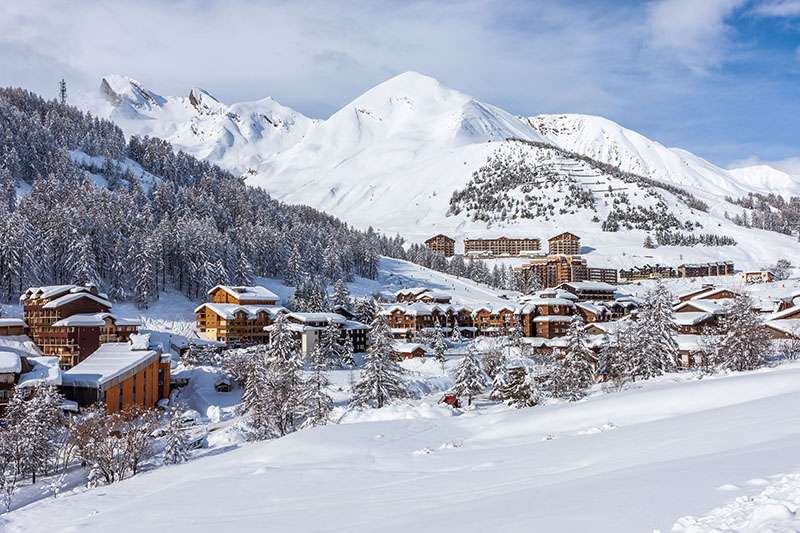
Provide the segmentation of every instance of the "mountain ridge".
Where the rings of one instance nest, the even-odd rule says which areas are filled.
[[[728,218],[744,210],[724,200],[752,193],[800,194],[800,181],[789,179],[771,188],[772,183],[727,171],[684,150],[668,147],[602,117],[574,114],[521,117],[447,87],[431,77],[407,71],[367,90],[325,120],[313,120],[270,99],[268,108],[280,110],[287,121],[276,124],[281,133],[253,142],[237,127],[224,127],[224,140],[201,129],[209,123],[192,112],[188,120],[197,129],[185,128],[168,113],[151,113],[151,120],[168,122],[161,127],[175,146],[247,176],[248,183],[262,188],[281,201],[307,204],[330,213],[358,227],[371,227],[418,241],[433,233],[446,232],[458,239],[511,232],[545,237],[566,230],[581,231],[590,242],[605,242],[605,250],[594,255],[599,262],[613,265],[630,263],[619,256],[634,254],[637,263],[732,258],[753,267],[777,254],[770,246],[789,237],[771,235],[765,240],[758,230],[736,226]],[[507,208],[490,216],[474,197],[470,209],[451,210],[451,201],[485,167],[515,151],[536,176],[550,176],[547,180],[515,181],[513,187],[499,186],[497,200]],[[662,246],[655,250],[643,249],[641,244],[656,226],[634,221],[635,217],[655,216],[654,208],[666,219],[692,221],[694,231],[707,235],[729,236],[741,245],[718,247]],[[121,125],[127,134],[142,133],[148,121],[126,120]],[[620,179],[620,172],[628,172],[664,184],[654,191],[645,181]],[[571,205],[565,191],[578,196],[592,195],[592,207]],[[187,97],[166,97],[161,109],[187,104]],[[610,166],[604,169],[581,160],[583,156]],[[226,105],[226,113],[236,112],[243,104]],[[597,188],[599,183],[617,190],[605,193]],[[510,138],[530,143],[519,148]],[[535,184],[548,182],[549,188],[537,189]],[[222,115],[212,113],[215,126]],[[620,225],[616,233],[607,230]]]

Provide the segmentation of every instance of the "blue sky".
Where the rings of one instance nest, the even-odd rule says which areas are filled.
[[[721,165],[765,161],[800,175],[800,0],[502,1],[477,0],[325,2],[176,0],[171,2],[121,0],[76,3],[38,0],[6,0],[0,3],[0,85],[21,85],[54,97],[58,78],[65,76],[74,91],[93,90],[105,73],[130,75],[161,94],[185,94],[192,86],[202,86],[223,101],[231,102],[268,96],[313,117],[325,117],[368,88],[402,71],[415,70],[435,77],[447,85],[518,114],[576,112],[603,115],[670,146],[680,146]]]

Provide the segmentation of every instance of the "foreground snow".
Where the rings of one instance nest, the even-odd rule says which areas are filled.
[[[147,531],[168,523],[171,531],[448,531],[644,531],[691,525],[685,515],[702,515],[712,508],[730,504],[735,497],[754,495],[764,488],[751,480],[792,472],[797,466],[797,404],[800,399],[800,364],[788,364],[774,369],[698,380],[689,375],[672,375],[613,394],[596,393],[584,402],[518,410],[488,403],[462,413],[434,405],[439,394],[432,394],[416,402],[371,412],[379,419],[384,412],[390,420],[333,425],[300,432],[278,440],[246,445],[225,454],[207,456],[184,465],[157,469],[113,486],[39,502],[7,515],[4,529],[13,532],[78,530],[83,531]],[[429,409],[431,416],[402,419],[396,411]]]

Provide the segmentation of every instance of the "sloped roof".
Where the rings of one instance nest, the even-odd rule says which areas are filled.
[[[246,313],[250,319],[255,319],[258,313],[262,311],[273,317],[283,312],[287,311],[285,307],[273,305],[251,305],[225,304],[208,302],[200,305],[193,311],[196,313],[206,307],[227,320],[233,319],[236,313],[241,311]]]
[[[137,369],[161,358],[159,352],[155,350],[134,350],[129,342],[122,343],[110,343],[102,344],[99,349],[79,363],[62,374],[62,384],[66,385],[101,388],[105,384],[112,380],[134,373]]]
[[[219,289],[233,296],[243,303],[247,302],[256,303],[278,302],[279,298],[275,293],[262,286],[241,286],[217,285],[208,291],[209,296]]]
[[[44,305],[43,308],[48,309],[57,308],[67,304],[84,298],[88,298],[100,304],[101,305],[110,309],[112,305],[109,301],[88,292],[76,292],[67,294],[49,302]]]

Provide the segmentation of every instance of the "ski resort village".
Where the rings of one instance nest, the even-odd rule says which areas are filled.
[[[800,5],[792,0],[615,2],[385,2],[378,4],[247,2],[90,2],[73,11],[53,1],[0,3],[0,532],[409,532],[800,533],[800,164],[797,155]]]

